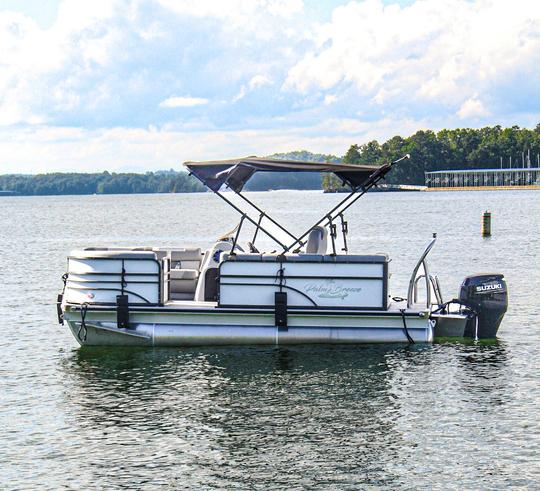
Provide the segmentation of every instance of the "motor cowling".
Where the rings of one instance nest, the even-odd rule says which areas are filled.
[[[461,286],[459,296],[460,301],[471,308],[475,314],[467,323],[464,334],[466,337],[491,338],[495,337],[508,306],[508,295],[506,282],[503,274],[481,274],[466,277]]]

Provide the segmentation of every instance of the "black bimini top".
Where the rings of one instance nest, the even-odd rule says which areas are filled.
[[[224,183],[234,191],[240,192],[246,183],[256,171],[285,172],[327,172],[336,174],[340,179],[354,188],[361,186],[375,173],[380,173],[385,166],[356,165],[335,163],[308,162],[251,157],[229,160],[198,162],[185,162],[184,166],[205,185],[213,191],[217,193]]]

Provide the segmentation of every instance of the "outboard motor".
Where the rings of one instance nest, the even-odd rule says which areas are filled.
[[[508,307],[508,302],[507,285],[502,274],[485,274],[465,277],[460,289],[459,300],[470,308],[477,314],[467,321],[464,336],[468,337],[489,338],[495,338],[500,324]]]

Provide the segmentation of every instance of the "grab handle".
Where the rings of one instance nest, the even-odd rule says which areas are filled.
[[[429,270],[427,265],[426,258],[431,250],[435,244],[437,237],[434,232],[433,237],[421,256],[418,261],[412,273],[409,283],[407,298],[407,308],[411,308],[414,302],[414,293],[416,282],[417,275],[419,270],[420,266],[423,266],[425,279],[426,279],[426,305],[429,309],[431,305],[431,290]]]

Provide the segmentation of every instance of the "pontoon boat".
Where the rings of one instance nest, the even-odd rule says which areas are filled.
[[[443,301],[438,279],[430,274],[426,258],[437,240],[432,238],[412,272],[405,298],[390,295],[389,258],[386,254],[349,253],[347,240],[348,228],[344,212],[362,196],[381,181],[404,158],[381,166],[285,161],[252,157],[227,161],[185,162],[188,171],[240,214],[240,221],[235,230],[204,251],[197,247],[89,248],[73,251],[69,257],[63,292],[58,296],[58,315],[60,323],[67,323],[80,345],[126,345],[159,346],[332,343],[428,343],[440,336],[494,337],[507,308],[507,288],[502,274],[472,276],[465,279],[458,299]],[[295,235],[242,194],[243,186],[257,172],[318,172],[333,173],[351,188],[351,192],[318,221],[300,235]],[[262,251],[257,248],[257,238],[264,233],[276,244],[276,251]],[[241,240],[245,222],[251,222],[254,233],[246,246]],[[247,212],[231,200],[234,193],[249,207]],[[419,298],[419,284],[424,294]]]

